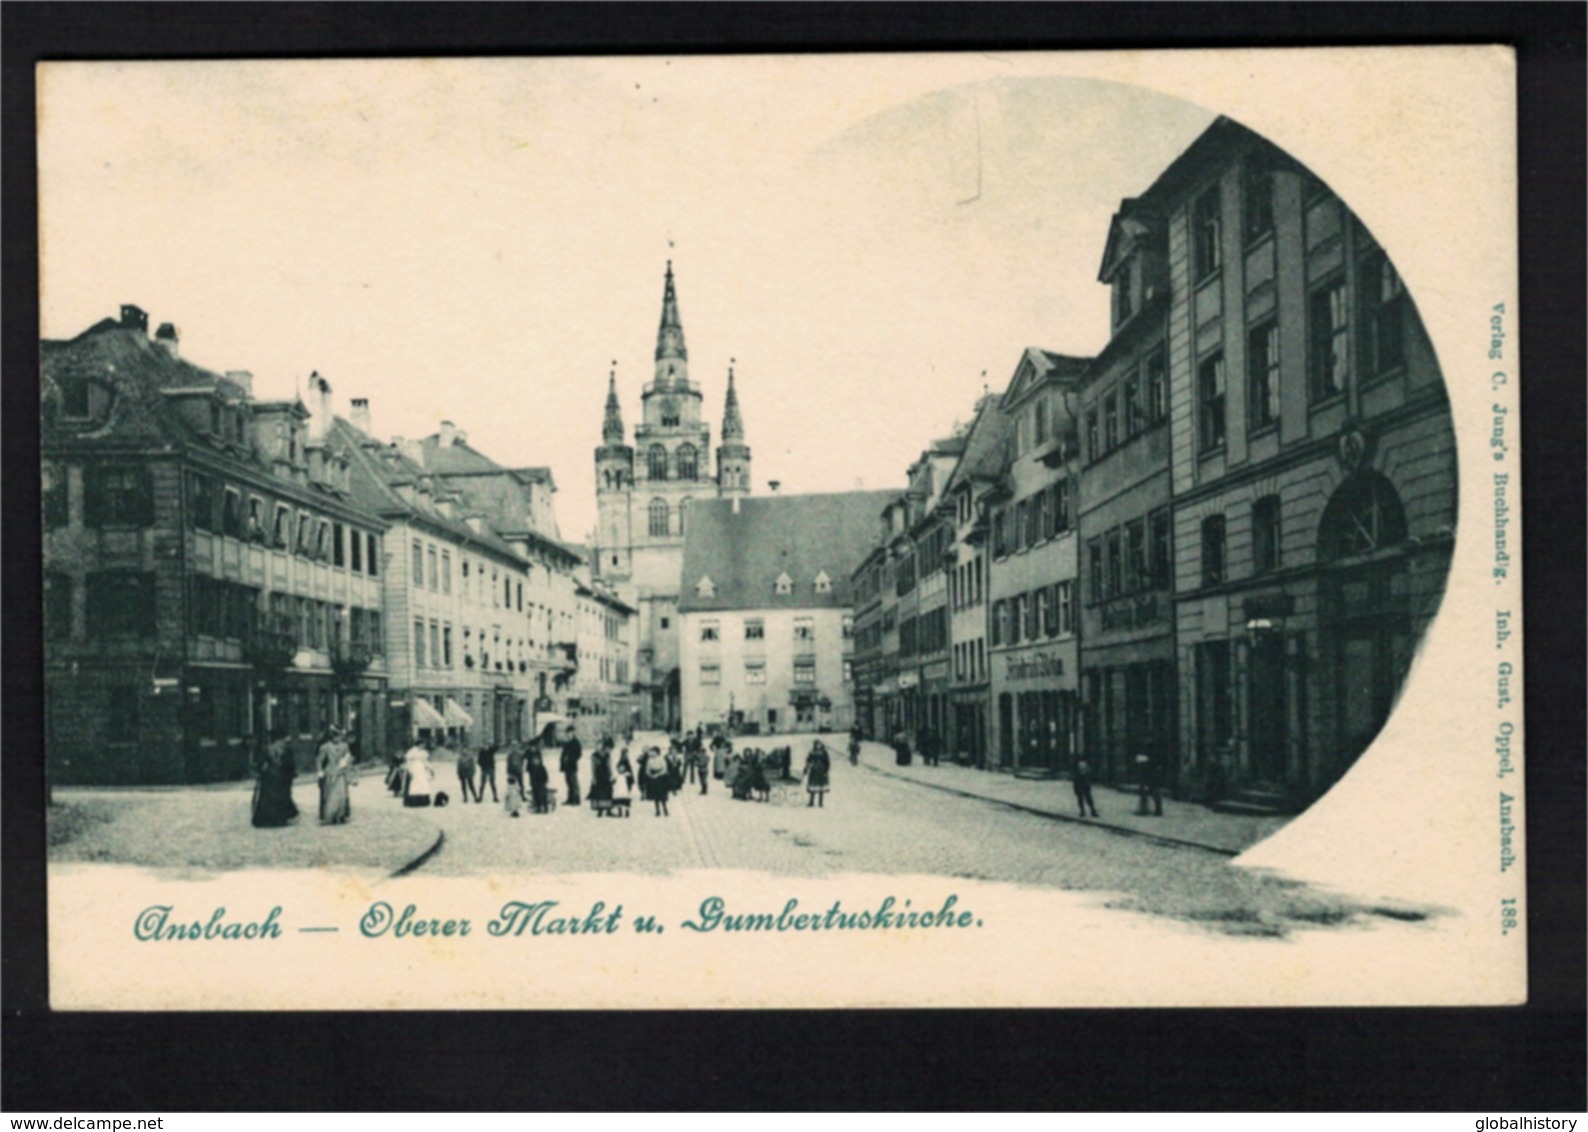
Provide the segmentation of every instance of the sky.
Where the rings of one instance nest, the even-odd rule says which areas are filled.
[[[777,479],[786,493],[898,487],[925,444],[969,419],[982,388],[1003,389],[1026,346],[1090,355],[1107,340],[1107,290],[1095,280],[1110,217],[1123,197],[1136,195],[1214,119],[1210,110],[1139,87],[1054,73],[1053,55],[163,62],[47,64],[39,78],[42,336],[68,338],[131,302],[180,330],[183,357],[213,370],[251,370],[259,398],[291,397],[313,370],[328,379],[341,413],[351,397],[369,397],[377,436],[424,436],[448,419],[502,464],[551,466],[562,536],[581,540],[595,525],[594,468],[608,374],[615,369],[627,425],[638,421],[640,387],[650,379],[665,263],[672,259],[693,377],[717,442],[728,365],[734,366],[758,492]]]

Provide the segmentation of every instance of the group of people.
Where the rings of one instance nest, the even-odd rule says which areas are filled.
[[[292,793],[297,761],[285,731],[278,728],[271,732],[266,743],[256,752],[254,762],[255,785],[250,810],[252,825],[259,828],[282,827],[296,820],[301,814]],[[318,819],[321,824],[344,824],[351,818],[350,791],[356,759],[343,729],[332,725],[324,732],[316,754],[316,769],[319,794]]]

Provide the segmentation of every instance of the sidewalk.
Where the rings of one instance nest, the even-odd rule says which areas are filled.
[[[861,762],[868,769],[885,776],[966,797],[982,799],[1058,820],[1102,827],[1113,832],[1235,856],[1268,837],[1293,819],[1287,816],[1261,816],[1218,813],[1202,805],[1163,797],[1163,816],[1138,816],[1136,793],[1102,785],[1093,786],[1099,818],[1080,818],[1069,779],[1025,779],[1006,772],[984,771],[947,762],[935,767],[923,766],[918,753],[909,767],[896,766],[892,749],[880,743],[869,742],[862,745]],[[847,739],[841,736],[839,750],[847,750]]]

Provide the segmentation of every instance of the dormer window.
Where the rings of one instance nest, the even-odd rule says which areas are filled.
[[[85,422],[103,419],[108,413],[111,400],[111,390],[105,384],[89,379],[67,379],[59,382],[60,398],[60,416],[64,421]]]
[[[1136,260],[1132,257],[1124,262],[1117,271],[1113,280],[1114,324],[1116,329],[1126,323],[1135,312],[1135,304],[1134,281]]]
[[[782,572],[777,578],[775,584],[775,593],[782,595],[787,595],[792,593],[793,587],[793,582],[790,576],[786,572]]]
[[[820,571],[814,580],[814,588],[816,593],[831,593],[831,579],[825,571]]]
[[[712,599],[715,595],[715,585],[709,577],[703,575],[697,584],[696,588],[698,597]]]

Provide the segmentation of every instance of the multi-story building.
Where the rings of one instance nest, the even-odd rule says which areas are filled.
[[[444,420],[438,432],[419,441],[416,449],[427,471],[460,495],[469,514],[482,518],[487,528],[516,551],[525,564],[522,629],[526,640],[525,656],[533,717],[549,712],[567,715],[575,682],[577,645],[581,630],[575,577],[585,570],[585,550],[562,543],[553,503],[555,482],[549,467],[504,467],[469,445],[465,431]]]
[[[277,729],[294,736],[300,765],[309,765],[319,735],[332,723],[350,727],[363,756],[383,754],[386,672],[381,594],[386,523],[355,503],[346,462],[314,428],[302,402],[256,402],[247,372],[215,373],[180,359],[178,332],[167,322],[150,339],[146,312],[130,305],[72,339],[42,343],[42,428],[46,655],[47,747],[54,780],[79,783],[182,783],[241,777],[249,772],[252,742]],[[315,394],[328,398],[329,386],[315,376]]]
[[[1220,118],[1142,196],[1140,208],[1161,217],[1167,234],[1168,348],[1174,517],[1174,592],[1180,689],[1179,732],[1185,785],[1196,789],[1215,777],[1298,802],[1317,796],[1347,770],[1382,727],[1445,588],[1456,522],[1456,456],[1446,390],[1427,334],[1391,260],[1357,218],[1321,182],[1249,130]]]
[[[951,712],[947,748],[955,758],[983,767],[988,766],[992,748],[989,709],[991,689],[987,634],[989,626],[988,600],[990,512],[992,500],[998,498],[1009,460],[1007,449],[1011,421],[996,396],[983,395],[966,434],[964,451],[944,487],[943,497],[952,510],[953,536],[948,584],[950,615],[949,632],[951,655]]]
[[[1098,279],[1112,288],[1111,337],[1087,374],[1081,397],[1083,467],[1079,479],[1080,542],[1083,556],[1081,664],[1085,674],[1086,745],[1097,774],[1106,780],[1131,781],[1134,756],[1147,752],[1160,760],[1166,781],[1172,786],[1177,766],[1174,613],[1171,599],[1170,410],[1166,346],[1168,294],[1166,235],[1162,217],[1148,200],[1125,200],[1111,222]]]
[[[609,736],[619,740],[638,723],[636,697],[631,693],[634,650],[632,622],[634,611],[609,585],[590,577],[582,568],[575,582],[577,633],[576,674],[572,693],[567,702],[567,715],[577,723],[585,741]]]
[[[994,760],[998,766],[1056,768],[1067,766],[1076,746],[1079,655],[1076,618],[1077,562],[1074,517],[1076,423],[1078,391],[1088,360],[1029,347],[1023,354],[999,403],[1009,423],[1004,449],[1007,460],[1002,476],[986,495],[990,530],[987,638]]]
[[[931,732],[940,744],[946,741],[950,698],[948,571],[954,527],[942,493],[965,448],[963,434],[936,440],[907,471],[909,484],[905,497],[909,524],[906,537],[898,541],[899,558],[896,585],[899,595],[899,660],[906,727],[914,733]]]
[[[703,392],[691,379],[672,269],[668,261],[655,356],[654,380],[642,389],[642,422],[634,428],[633,446],[627,444],[614,373],[610,377],[600,448],[595,449],[598,519],[592,558],[596,575],[617,585],[638,612],[639,632],[636,679],[641,688],[643,724],[672,730],[678,722],[680,681],[678,620],[681,570],[691,506],[706,498],[746,496],[750,490],[751,451],[747,446],[730,364],[716,472],[711,471],[710,427],[701,419]]]
[[[422,444],[400,438],[386,445],[345,418],[335,417],[328,431],[332,448],[350,462],[352,494],[362,507],[386,521],[388,557],[382,573],[388,668],[391,686],[389,742],[402,745],[417,735],[448,736],[474,744],[507,742],[526,736],[536,683],[530,674],[531,646],[524,600],[529,566],[517,549],[494,533],[481,515],[468,509],[464,494],[426,469]]]
[[[882,647],[883,622],[882,609],[883,574],[887,556],[886,548],[873,533],[871,546],[853,575],[853,603],[854,635],[851,656],[856,721],[868,737],[885,736],[887,724],[879,689],[884,679]]]
[[[683,724],[763,734],[850,728],[854,721],[852,685],[852,578],[882,508],[897,492],[852,492],[701,501],[695,505],[685,547],[680,654],[682,668]]]

